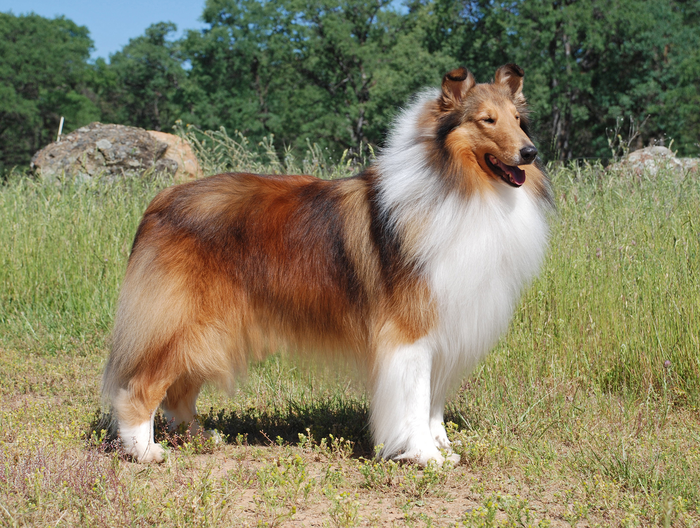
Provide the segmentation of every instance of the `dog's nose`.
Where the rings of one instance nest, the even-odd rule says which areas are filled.
[[[537,155],[538,151],[536,147],[532,146],[526,146],[520,150],[520,154],[524,164],[532,163]]]

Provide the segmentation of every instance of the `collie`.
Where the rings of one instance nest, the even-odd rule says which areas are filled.
[[[165,189],[150,202],[136,233],[117,309],[111,354],[104,373],[103,393],[113,410],[124,451],[140,462],[161,461],[165,452],[153,439],[153,418],[159,404],[173,427],[183,422],[197,429],[195,401],[204,381],[228,388],[250,359],[258,360],[282,347],[349,356],[366,372],[371,396],[370,424],[374,442],[381,447],[381,456],[427,463],[460,460],[450,449],[442,418],[447,391],[486,354],[506,330],[522,289],[536,275],[547,246],[546,215],[552,201],[547,177],[534,162],[538,152],[529,137],[522,68],[509,64],[497,69],[493,83],[478,84],[464,67],[446,73],[440,90],[424,92],[397,118],[387,145],[370,167],[357,176],[328,182],[304,175],[223,174]]]

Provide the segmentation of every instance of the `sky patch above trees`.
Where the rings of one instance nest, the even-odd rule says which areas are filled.
[[[12,0],[0,0],[0,12],[11,12],[15,15],[26,15],[32,13],[48,18],[64,16],[77,24],[88,27],[94,46],[89,56],[94,60],[100,57],[107,60],[111,54],[121,50],[131,39],[143,34],[146,28],[152,24],[162,21],[174,22],[178,28],[178,38],[190,29],[201,29],[206,26],[199,20],[206,0],[150,0],[146,2],[139,0],[121,0],[118,4],[88,0]]]

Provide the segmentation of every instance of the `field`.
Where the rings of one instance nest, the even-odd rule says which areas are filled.
[[[654,176],[592,166],[550,167],[556,198],[550,250],[541,274],[525,294],[507,334],[488,358],[458,386],[448,406],[448,430],[462,457],[461,465],[425,468],[374,460],[366,426],[367,398],[350,365],[311,368],[280,353],[250,368],[232,395],[206,388],[198,404],[205,423],[220,430],[225,442],[218,444],[160,430],[157,438],[173,447],[165,463],[155,466],[140,466],[122,458],[102,432],[99,378],[107,355],[115,304],[135,228],[149,200],[170,181],[157,178],[108,182],[39,181],[13,173],[0,189],[0,526],[621,526],[700,526],[700,177],[667,171]],[[331,178],[354,170],[344,159],[330,166],[313,147],[304,160],[253,155],[244,140],[211,133],[197,145],[205,170],[304,171]]]

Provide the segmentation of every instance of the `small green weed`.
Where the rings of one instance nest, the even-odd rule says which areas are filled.
[[[309,477],[307,470],[307,463],[299,454],[290,454],[275,458],[272,462],[263,465],[256,473],[259,487],[259,494],[256,500],[261,507],[270,523],[275,524],[294,515],[298,505],[306,502],[312,490],[316,485],[315,479]]]
[[[549,528],[551,523],[548,519],[538,520],[530,510],[528,502],[520,497],[513,497],[508,495],[494,494],[484,501],[483,504],[467,511],[458,526],[473,528],[514,528],[518,527],[529,528]]]
[[[358,493],[354,494],[346,491],[341,491],[329,486],[324,489],[324,494],[331,503],[329,514],[330,525],[339,528],[351,528],[360,525]]]

